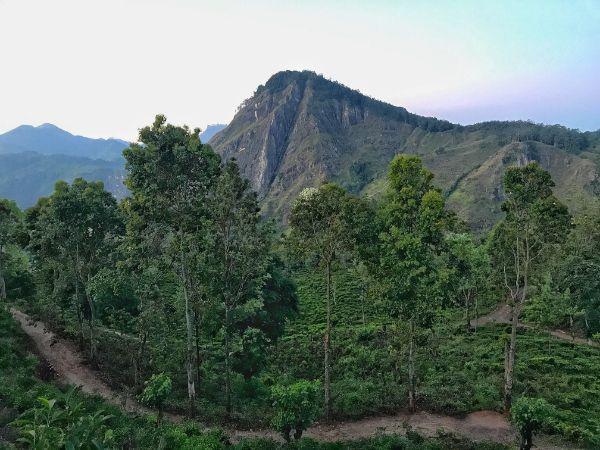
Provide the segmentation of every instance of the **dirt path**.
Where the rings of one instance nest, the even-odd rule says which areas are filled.
[[[440,429],[461,435],[474,441],[481,441],[485,440],[506,443],[514,442],[514,432],[504,416],[494,411],[479,411],[462,418],[420,412],[415,414],[401,413],[391,416],[381,416],[352,421],[346,421],[329,424],[315,424],[306,431],[306,436],[325,442],[358,440],[380,434],[401,434],[405,432],[404,423],[408,424],[417,431],[426,436],[434,436]],[[55,335],[40,322],[35,322],[25,314],[11,307],[11,314],[20,324],[25,333],[32,339],[38,352],[52,367],[62,382],[81,387],[82,392],[100,396],[110,403],[133,413],[150,414],[150,410],[132,399],[118,393],[101,380],[98,374],[84,364],[80,355],[73,344]],[[266,437],[280,440],[278,433],[270,430],[231,430],[226,430],[235,442],[244,437]],[[168,413],[167,418],[175,422],[183,420],[183,416]]]
[[[478,327],[490,323],[511,324],[511,315],[510,306],[506,304],[502,304],[495,310],[486,315],[473,319],[469,322],[472,327]],[[559,339],[570,342],[596,347],[600,347],[600,344],[597,343],[589,339],[573,336],[569,333],[561,330],[543,330],[547,333]],[[518,327],[534,330],[533,326],[520,322]]]

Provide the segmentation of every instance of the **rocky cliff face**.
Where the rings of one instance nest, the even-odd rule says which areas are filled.
[[[243,103],[229,126],[213,137],[210,143],[225,159],[236,158],[242,170],[262,199],[265,213],[284,219],[294,199],[303,188],[318,185],[325,181],[336,181],[354,193],[376,195],[382,191],[388,163],[396,153],[418,154],[436,176],[438,184],[447,194],[450,205],[475,228],[487,228],[500,216],[499,205],[502,200],[501,175],[507,165],[537,160],[559,180],[556,192],[576,207],[594,195],[590,187],[599,177],[596,162],[600,153],[600,139],[594,134],[585,135],[560,127],[544,127],[524,122],[502,122],[463,127],[433,118],[427,118],[408,113],[405,109],[380,102],[310,72],[288,72],[277,73],[249,99]],[[574,201],[575,194],[580,195],[580,200]]]

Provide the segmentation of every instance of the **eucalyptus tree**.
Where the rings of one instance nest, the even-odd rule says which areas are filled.
[[[208,230],[204,247],[202,268],[206,271],[204,278],[209,295],[214,301],[220,317],[220,332],[223,338],[224,380],[226,412],[229,417],[232,411],[233,340],[249,330],[250,324],[248,320],[263,310],[263,292],[269,276],[272,235],[270,228],[261,222],[256,193],[251,190],[249,182],[241,177],[237,164],[233,161],[228,161],[223,167],[220,175],[216,181],[213,194],[208,200]]]
[[[207,215],[206,200],[220,172],[220,159],[210,147],[201,143],[198,128],[192,131],[188,128],[167,124],[164,116],[158,115],[152,125],[142,128],[139,133],[139,142],[130,145],[124,152],[127,172],[126,185],[132,193],[126,204],[129,214],[129,235],[138,234],[133,240],[141,248],[152,247],[163,261],[160,265],[168,267],[179,277],[179,287],[182,295],[186,329],[186,338],[185,342],[187,385],[190,414],[195,414],[196,391],[194,369],[194,338],[193,305],[198,299],[193,269],[200,250],[198,244],[203,241],[205,222]],[[151,243],[139,242],[146,237]]]
[[[296,200],[291,210],[290,221],[291,230],[289,242],[296,251],[308,258],[316,260],[324,272],[324,276],[326,288],[325,303],[326,314],[323,346],[324,350],[324,378],[323,380],[325,415],[328,419],[331,414],[331,353],[332,311],[332,269],[335,263],[340,261],[343,256],[355,248],[356,240],[356,234],[352,226],[354,218],[353,211],[356,204],[351,196],[340,186],[333,184],[325,184],[319,188],[310,188],[303,190]]]
[[[390,165],[388,179],[388,188],[380,209],[380,230],[375,262],[373,269],[389,315],[398,321],[397,330],[401,329],[403,324],[408,325],[408,403],[411,410],[415,410],[416,398],[416,375],[415,371],[416,345],[416,335],[419,328],[431,326],[436,307],[440,304],[442,297],[442,276],[445,267],[439,253],[443,246],[443,232],[448,223],[448,216],[444,208],[444,200],[440,191],[432,185],[433,175],[423,167],[420,159],[414,156],[398,155]]]
[[[505,355],[504,395],[504,407],[507,412],[511,405],[516,347],[517,329],[521,310],[528,297],[531,283],[542,274],[550,256],[558,250],[560,244],[565,240],[570,227],[571,219],[567,209],[552,193],[554,184],[549,173],[545,171],[536,162],[520,167],[512,167],[507,170],[504,177],[504,188],[506,199],[501,207],[507,216],[496,226],[491,237],[490,249],[494,266],[501,271],[500,276],[503,281],[510,300],[511,314],[511,330],[510,339],[507,343]]]
[[[12,201],[4,199],[0,199],[0,300],[5,300],[7,296],[5,273],[9,255],[8,252],[8,247],[13,244],[16,243],[19,229],[22,225],[23,221],[23,216],[16,204]]]

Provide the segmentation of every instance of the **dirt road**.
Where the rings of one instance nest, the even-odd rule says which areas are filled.
[[[477,327],[491,323],[510,324],[511,322],[511,313],[510,306],[506,304],[502,304],[496,309],[488,314],[471,320],[469,324],[473,327]],[[547,333],[559,339],[570,342],[596,347],[600,347],[600,344],[591,340],[573,336],[569,333],[561,330],[543,330]],[[530,325],[520,322],[518,326],[524,329],[535,329]]]
[[[356,440],[382,434],[401,434],[405,432],[404,423],[408,424],[415,430],[426,436],[433,436],[441,429],[464,436],[474,441],[488,440],[505,443],[513,442],[515,435],[509,423],[503,415],[492,411],[479,411],[462,418],[420,412],[415,414],[401,413],[390,416],[381,416],[352,421],[345,421],[328,424],[315,424],[306,431],[305,435],[318,440],[328,442],[343,440]],[[115,391],[100,379],[97,373],[84,364],[81,356],[73,344],[55,335],[40,322],[33,321],[25,314],[13,308],[11,312],[13,316],[20,324],[25,333],[30,337],[41,357],[48,361],[62,382],[78,386],[86,393],[100,396],[110,403],[122,407],[129,412],[146,414],[152,412],[132,398],[127,398],[122,394]],[[236,441],[244,437],[268,437],[280,440],[278,433],[270,430],[243,430],[228,429],[228,434]],[[170,414],[166,417],[173,421],[181,421],[184,417]]]

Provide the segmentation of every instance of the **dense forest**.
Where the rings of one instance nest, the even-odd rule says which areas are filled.
[[[159,115],[153,124],[140,130],[138,142],[125,149],[127,197],[119,202],[97,181],[57,182],[53,193],[23,212],[8,199],[0,202],[0,448],[329,449],[530,449],[538,438],[574,447],[600,448],[600,205],[594,204],[575,216],[553,195],[553,178],[536,163],[510,166],[503,175],[503,218],[488,232],[474,234],[446,204],[446,197],[417,156],[398,154],[389,165],[385,193],[376,199],[356,196],[332,182],[303,190],[290,206],[289,220],[284,228],[262,216],[258,197],[233,160],[223,160],[199,138],[199,130],[169,124]],[[26,315],[45,324],[59,340],[72,343],[84,357],[86,366],[122,398],[122,405],[65,385],[44,358],[38,356],[15,320]],[[467,418],[483,412],[511,424],[507,435],[499,438],[457,432],[423,432],[408,419],[424,412],[436,417]],[[560,127],[541,127],[523,122],[523,140],[535,139],[577,154],[596,142],[596,135],[574,134]],[[401,412],[406,420],[400,429],[338,439],[319,439],[319,426],[347,426],[371,418],[393,417]],[[431,119],[429,128],[445,129],[449,124]]]

